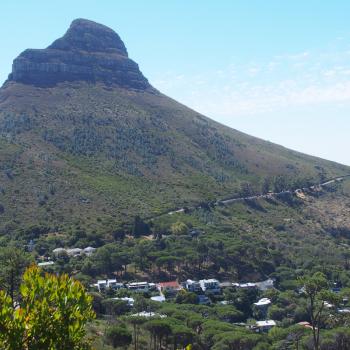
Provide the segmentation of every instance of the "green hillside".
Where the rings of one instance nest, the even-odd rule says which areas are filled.
[[[296,183],[317,182],[321,179],[349,173],[348,167],[298,153],[221,125],[163,95],[149,85],[135,63],[128,58],[124,45],[118,36],[108,28],[86,20],[76,20],[63,38],[44,50],[26,50],[14,62],[13,71],[0,91],[0,195],[1,211],[0,232],[5,233],[34,225],[44,226],[49,230],[63,230],[75,226],[92,230],[103,227],[107,231],[122,222],[129,221],[136,215],[146,217],[171,209],[239,194],[243,183],[249,183],[249,191],[256,194],[273,187],[276,176],[283,176],[286,187]],[[89,35],[82,36],[85,31],[98,36],[100,44],[97,48]],[[65,70],[60,72],[56,62],[61,62]],[[63,74],[67,69],[73,71],[69,78]],[[88,73],[79,77],[80,71]]]

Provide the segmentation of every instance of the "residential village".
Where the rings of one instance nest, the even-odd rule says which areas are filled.
[[[185,291],[197,294],[197,303],[200,305],[208,305],[212,304],[212,300],[210,299],[210,295],[222,294],[223,289],[228,288],[258,289],[262,292],[274,287],[274,281],[271,279],[261,282],[237,283],[225,282],[221,282],[216,279],[205,279],[197,281],[189,279],[183,282],[173,281],[155,283],[146,281],[140,282],[125,283],[119,282],[115,279],[108,279],[104,280],[99,280],[90,287],[101,293],[111,290],[118,291],[116,290],[125,289],[137,293],[151,293],[150,301],[159,302],[165,302],[168,300],[173,300],[180,291]],[[260,332],[264,332],[269,330],[277,324],[274,320],[265,320],[257,321],[255,325],[250,325],[249,328]],[[267,315],[267,310],[272,301],[267,298],[262,298],[253,304],[261,310],[264,315]],[[158,315],[153,312],[147,312],[146,310],[133,315],[135,316],[154,317],[154,316],[167,317],[164,315]],[[125,301],[132,308],[136,299],[130,297],[117,297],[113,300],[120,300]],[[221,305],[228,305],[228,301],[221,301]]]
[[[270,308],[274,304],[272,298],[266,296],[271,291],[276,290],[275,280],[271,278],[258,282],[244,282],[220,281],[214,278],[209,278],[196,280],[190,279],[183,281],[174,280],[158,282],[145,280],[128,282],[119,278],[108,278],[106,279],[99,279],[89,285],[89,289],[91,293],[97,293],[103,296],[109,300],[119,301],[124,302],[130,311],[130,317],[135,316],[149,318],[165,318],[168,316],[152,308],[147,308],[135,311],[134,307],[137,296],[141,296],[153,303],[174,303],[178,296],[182,294],[190,294],[196,298],[191,301],[197,305],[210,306],[224,306],[228,307],[232,304],[232,300],[225,300],[225,290],[239,290],[248,292],[256,292],[256,299],[251,304],[251,309],[256,311],[254,320],[247,319],[243,322],[239,322],[227,321],[235,325],[257,333],[264,333],[268,332],[273,328],[280,325],[280,321],[275,319],[270,319],[268,312]],[[52,251],[53,260],[49,259],[38,263],[38,266],[44,268],[55,265],[57,258],[64,256],[74,259],[78,257],[88,257],[95,253],[97,249],[89,246],[85,248],[57,248]],[[325,302],[324,306],[326,309],[333,310],[339,314],[350,314],[350,309],[347,305],[349,300],[344,299],[341,307],[336,307],[329,303]],[[304,320],[296,323],[301,327],[311,329],[312,327],[310,323]],[[335,285],[332,291],[336,293],[340,293],[341,289]],[[301,287],[297,292],[301,295],[305,292]]]

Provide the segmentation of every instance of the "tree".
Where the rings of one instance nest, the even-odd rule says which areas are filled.
[[[30,263],[29,255],[22,250],[15,247],[8,247],[0,249],[0,289],[4,290],[14,303],[16,298],[18,292],[21,281],[22,276],[25,269]]]
[[[23,276],[23,281],[20,287],[19,304],[14,311],[11,297],[5,291],[0,291],[0,348],[6,350],[43,350],[47,349],[54,350],[61,350],[72,349],[76,350],[89,349],[88,344],[84,341],[85,333],[85,326],[88,321],[94,318],[94,313],[92,309],[92,299],[85,291],[81,284],[66,275],[58,276],[48,274],[42,275],[42,270],[34,266],[27,269]]]
[[[110,345],[114,348],[122,347],[124,349],[130,345],[132,341],[132,336],[130,332],[125,326],[121,325],[114,325],[107,328],[105,335],[106,340],[109,345]]]
[[[134,222],[132,232],[133,236],[138,237],[142,235],[146,235],[150,233],[150,229],[149,225],[142,220],[139,216],[137,216],[134,218]]]
[[[183,325],[179,325],[175,324],[172,327],[174,349],[177,349],[180,344],[182,349],[184,347],[188,348],[193,341],[194,335],[193,331],[189,328]]]
[[[273,305],[269,307],[268,312],[267,314],[269,319],[275,320],[282,321],[283,318],[286,317],[287,312],[286,308],[282,308],[277,306],[278,305]]]
[[[155,319],[148,322],[147,321],[146,328],[150,332],[151,336],[151,346],[153,342],[153,348],[156,350],[160,350],[162,347],[162,343],[163,339],[168,337],[171,333],[171,326],[168,321],[169,320],[159,319]]]
[[[289,186],[287,178],[284,176],[280,175],[276,177],[275,177],[273,181],[274,191],[277,193],[287,190]]]
[[[308,311],[311,322],[313,337],[313,344],[314,350],[320,350],[320,330],[326,309],[326,303],[334,304],[338,302],[338,298],[335,293],[329,291],[329,285],[327,280],[324,274],[320,272],[315,272],[312,276],[300,278],[299,280],[303,288],[308,301]]]
[[[219,319],[223,321],[232,323],[236,322],[240,322],[244,320],[244,316],[242,312],[238,311],[233,305],[216,305],[215,308],[215,312]]]
[[[215,337],[215,344],[212,350],[237,350],[235,349],[244,350],[252,350],[261,338],[261,336],[254,334],[242,330],[238,330],[234,332],[228,332],[220,334]]]
[[[337,349],[338,350],[346,350],[350,348],[350,330],[346,327],[342,327],[330,331],[329,334],[333,339],[332,340],[329,348],[325,347],[325,350]],[[322,344],[322,349],[324,346],[324,344]]]
[[[245,316],[247,318],[252,316],[252,306],[258,297],[259,293],[259,290],[255,288],[241,288],[239,289],[228,289],[224,291],[225,299],[235,306],[237,310],[241,311]]]
[[[175,301],[178,304],[198,304],[198,298],[197,294],[190,292],[189,292],[185,290],[182,290],[177,293]]]
[[[243,182],[241,185],[240,189],[239,194],[241,197],[249,197],[254,195],[254,190],[251,184],[247,182]]]
[[[127,318],[127,320],[133,327],[133,334],[134,350],[138,350],[139,348],[139,341],[140,327],[147,321],[145,317],[141,316],[131,316]]]
[[[122,300],[108,299],[106,299],[102,301],[102,303],[103,309],[105,314],[109,315],[118,316],[123,315],[130,311],[130,307],[126,301]]]
[[[181,260],[179,257],[173,256],[169,256],[165,255],[167,256],[162,256],[156,259],[155,263],[159,270],[161,267],[166,268],[167,271],[172,272],[174,269],[175,264],[181,262]]]
[[[188,234],[189,229],[187,225],[184,223],[179,221],[171,225],[171,229],[172,234],[177,235],[184,235]]]
[[[271,179],[269,178],[265,178],[262,183],[262,187],[261,188],[262,194],[265,194],[269,192],[270,191],[271,183]]]

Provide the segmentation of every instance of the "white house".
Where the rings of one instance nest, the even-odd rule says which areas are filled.
[[[188,279],[184,284],[186,289],[190,292],[194,292],[195,293],[200,292],[202,291],[201,286],[199,282]]]
[[[107,287],[107,280],[98,280],[96,284],[94,284],[95,288],[96,286],[99,292],[100,292],[106,289]]]
[[[79,256],[84,254],[88,256],[92,255],[96,250],[96,248],[91,247],[87,247],[83,249],[79,248],[73,248],[69,249],[61,248],[61,247],[53,250],[53,254],[56,256],[59,256],[63,254],[67,254],[70,257],[74,257]]]
[[[54,265],[54,262],[52,261],[45,261],[47,262],[42,262],[38,263],[38,266],[41,267],[45,267]]]
[[[57,248],[53,250],[53,254],[56,256],[59,256],[63,254],[67,254],[66,249],[59,247],[61,248]]]
[[[199,281],[201,289],[205,292],[208,291],[210,291],[214,293],[220,293],[221,291],[220,284],[218,280],[214,279],[205,279]]]
[[[256,326],[259,332],[267,332],[272,328],[276,326],[276,322],[273,320],[265,320],[263,321],[256,321]]]
[[[91,246],[84,248],[83,252],[84,252],[85,255],[89,256],[93,254],[96,250],[96,248],[90,247]]]
[[[124,284],[123,283],[119,283],[115,280],[117,279],[109,279],[105,280],[98,280],[97,283],[93,284],[93,287],[96,287],[98,290],[100,292],[106,289],[118,289],[125,288]]]
[[[142,317],[149,318],[154,317],[161,318],[165,318],[168,316],[161,314],[155,313],[153,312],[144,311],[134,314],[132,314],[131,317]]]
[[[83,249],[79,248],[73,248],[71,249],[67,249],[66,251],[69,257],[74,257],[82,255],[83,251]]]
[[[266,290],[274,288],[274,280],[270,278],[264,281],[255,283],[257,288],[262,291],[266,291]]]
[[[119,283],[115,280],[117,279],[108,279],[107,282],[107,288],[114,289],[119,289],[124,288],[124,284],[123,283]]]
[[[268,298],[263,298],[258,301],[259,302],[254,303],[255,306],[264,308],[269,306],[270,304],[271,306],[271,300]]]
[[[244,283],[238,284],[238,287],[241,288],[257,288],[257,284],[256,283],[248,282],[249,283]]]
[[[157,295],[159,296],[155,296],[151,297],[151,300],[156,302],[160,302],[161,303],[166,301],[166,298],[162,295]]]
[[[148,292],[150,288],[148,282],[132,282],[134,283],[129,283],[127,286],[128,289],[132,291],[139,292]]]

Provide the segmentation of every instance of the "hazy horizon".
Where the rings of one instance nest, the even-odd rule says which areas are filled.
[[[72,20],[79,17],[87,18],[107,25],[119,34],[127,47],[130,57],[138,63],[141,70],[154,86],[162,92],[211,118],[236,129],[308,154],[350,165],[350,139],[347,134],[350,129],[350,25],[347,18],[350,8],[350,3],[343,1],[328,3],[295,1],[289,4],[281,3],[275,0],[263,3],[258,1],[223,1],[219,4],[179,1],[175,3],[130,1],[126,3],[111,1],[84,1],[78,0],[73,3],[63,0],[54,4],[39,0],[34,3],[13,2],[0,5],[1,11],[4,15],[0,24],[1,32],[11,34],[2,36],[0,40],[3,52],[0,58],[0,80],[4,81],[11,70],[12,61],[19,53],[28,48],[43,48],[64,34]]]

